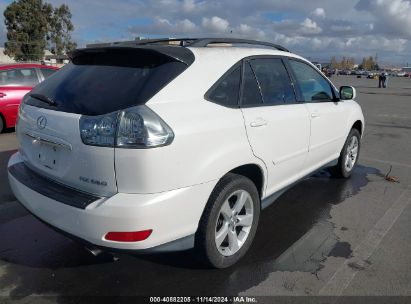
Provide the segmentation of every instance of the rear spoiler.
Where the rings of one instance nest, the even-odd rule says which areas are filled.
[[[109,46],[103,47],[87,48],[77,49],[71,52],[69,55],[70,60],[74,61],[77,58],[83,55],[91,55],[94,53],[101,53],[119,50],[126,50],[131,51],[135,50],[136,52],[140,51],[154,55],[164,56],[174,61],[178,61],[183,63],[189,66],[193,63],[195,58],[193,52],[187,48],[184,48],[176,46],[156,45],[132,45],[132,44],[125,46],[124,44],[121,46]]]

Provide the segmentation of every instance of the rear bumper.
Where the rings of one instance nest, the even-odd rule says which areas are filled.
[[[14,165],[22,162],[18,152],[11,157],[8,165],[9,169],[8,175],[11,187],[17,199],[32,213],[41,220],[62,231],[95,246],[118,249],[147,251],[151,249],[158,251],[170,251],[187,249],[193,245],[191,236],[195,234],[200,218],[209,196],[217,181],[210,182],[194,186],[153,194],[134,194],[118,193],[111,197],[95,198],[95,200],[84,208],[74,207],[56,200],[54,196],[46,195],[41,191],[35,191],[35,187],[31,187],[27,181],[23,182],[10,173],[10,168]],[[135,242],[122,242],[108,241],[104,237],[108,231],[138,231],[152,229],[153,231],[149,238],[143,241]]]

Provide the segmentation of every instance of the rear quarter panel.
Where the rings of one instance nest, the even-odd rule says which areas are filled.
[[[242,114],[240,109],[232,109],[223,107],[204,100],[193,102],[150,104],[150,108],[154,110],[172,129],[175,134],[174,141],[168,146],[151,149],[116,149],[115,154],[116,175],[119,192],[132,193],[154,193],[196,185],[219,179],[232,169],[245,164],[252,163],[259,165],[264,173],[265,165],[253,155],[246,136]]]

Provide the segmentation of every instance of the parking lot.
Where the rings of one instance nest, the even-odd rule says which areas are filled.
[[[170,254],[139,256],[120,254],[115,258],[109,254],[94,257],[79,245],[47,227],[25,211],[14,198],[8,185],[6,170],[7,160],[18,146],[13,129],[0,135],[0,296],[29,302],[32,295],[47,295],[44,301],[63,302],[72,300],[71,296],[97,296],[174,295],[183,296],[194,295],[217,296],[330,295],[411,296],[411,78],[390,78],[386,89],[378,89],[378,80],[358,79],[354,76],[332,76],[336,85],[354,85],[357,89],[357,101],[362,105],[366,122],[359,165],[350,180],[331,179],[325,170],[299,183],[280,197],[277,202],[263,212],[256,237],[250,251],[238,265],[225,270],[209,270],[196,263],[192,251]]]

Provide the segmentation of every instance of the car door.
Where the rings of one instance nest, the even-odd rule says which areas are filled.
[[[308,152],[310,128],[309,114],[305,105],[297,102],[293,86],[283,61],[281,57],[256,57],[243,61],[243,78],[241,98],[241,107],[243,114],[249,142],[254,154],[266,163],[268,174],[266,193],[267,196],[290,184],[299,178]]]
[[[34,68],[20,68],[16,69],[11,69],[0,72],[0,112],[4,115],[6,122],[7,127],[13,127],[15,124],[17,116],[18,108],[24,95],[28,93],[39,81],[37,74]]]
[[[338,157],[347,136],[346,131],[347,125],[348,109],[344,103],[340,101],[334,88],[330,82],[319,71],[309,64],[301,60],[289,58],[288,65],[292,71],[296,84],[298,95],[298,100],[305,103],[310,113],[311,131],[309,147],[309,152],[305,168],[306,170],[311,171],[328,163]]]

